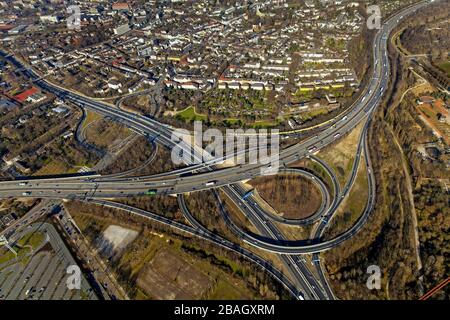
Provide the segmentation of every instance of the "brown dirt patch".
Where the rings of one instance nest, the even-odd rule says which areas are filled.
[[[212,286],[213,282],[210,278],[188,263],[182,258],[167,250],[163,249],[158,252],[143,271],[137,279],[137,283],[147,294],[155,299],[161,300],[200,299],[204,293],[208,291]]]
[[[261,197],[281,215],[285,218],[294,219],[301,219],[309,217],[316,212],[319,208],[322,200],[320,191],[314,183],[307,179],[298,175],[292,174],[279,174],[279,175],[268,177],[259,177],[249,182],[258,192]]]

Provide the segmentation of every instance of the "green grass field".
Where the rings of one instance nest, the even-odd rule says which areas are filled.
[[[219,300],[223,299],[230,300],[237,300],[245,298],[248,299],[253,298],[252,293],[245,288],[237,286],[226,280],[220,279],[217,284],[208,297],[208,299],[213,300]]]
[[[26,235],[17,242],[18,245],[23,246],[30,246],[34,249],[38,247],[44,240],[45,237],[43,233],[41,232],[34,232]]]
[[[257,120],[259,121],[255,121],[251,126],[251,127],[256,129],[263,128],[269,128],[276,127],[277,125],[277,123],[272,121],[262,120]]]
[[[177,112],[175,116],[187,122],[196,121],[205,121],[207,118],[207,116],[202,114],[197,113],[194,107],[191,106],[181,111]]]
[[[239,124],[241,120],[240,120],[236,118],[229,118],[224,120],[223,121],[223,122],[229,125],[232,125]]]
[[[306,112],[302,113],[301,116],[302,120],[306,121],[309,120],[310,120],[320,115],[324,115],[328,113],[330,111],[326,108],[319,108]]]
[[[21,260],[28,254],[31,252],[31,249],[35,249],[44,241],[45,237],[43,233],[39,232],[34,232],[26,235],[17,241],[17,244],[12,248],[16,251],[18,259]],[[9,261],[16,257],[12,252],[5,247],[1,247],[0,250],[0,265]]]
[[[446,72],[448,77],[450,77],[450,61],[447,61],[447,62],[440,64],[439,67],[441,69],[445,72]]]
[[[55,160],[51,160],[50,162],[45,165],[33,175],[39,176],[46,175],[60,174],[65,173],[66,173],[69,169],[66,164],[60,161]]]
[[[82,124],[82,128],[84,128],[91,123],[98,120],[102,118],[103,117],[99,114],[94,112],[88,111],[86,113],[86,117]]]

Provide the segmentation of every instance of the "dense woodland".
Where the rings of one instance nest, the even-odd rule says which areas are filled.
[[[146,138],[140,135],[132,144],[128,149],[121,152],[114,162],[104,169],[99,172],[102,174],[110,174],[126,172],[126,171],[138,168],[146,163],[147,160],[151,158],[154,151],[154,148]]]
[[[213,232],[219,234],[224,237],[235,242],[239,242],[232,232],[227,226],[225,222],[220,213],[217,200],[212,191],[202,191],[189,194],[190,195],[185,196],[185,201],[188,209],[194,218],[198,221],[204,226]]]
[[[448,244],[450,220],[449,206],[450,202],[449,194],[436,178],[449,178],[449,172],[443,163],[424,161],[418,154],[415,148],[418,144],[436,140],[418,119],[414,109],[415,101],[409,96],[399,104],[400,98],[406,89],[414,84],[414,78],[407,65],[391,48],[393,67],[392,85],[387,95],[390,99],[379,108],[372,122],[369,134],[369,146],[377,146],[371,154],[377,186],[376,194],[377,200],[375,209],[362,231],[352,240],[326,253],[325,258],[332,285],[337,296],[344,299],[416,299],[444,280],[449,275]],[[365,272],[370,265],[378,265],[382,272],[382,290],[368,290],[365,284],[369,275]],[[438,299],[449,299],[449,287],[432,297]],[[419,256],[416,255],[415,234],[417,231],[420,239]],[[408,195],[412,187],[414,200],[414,208],[412,207]],[[414,222],[414,214],[417,215],[418,224],[417,229]],[[406,161],[407,172],[404,171],[402,158]],[[428,178],[433,182],[423,183]],[[396,140],[401,148],[397,147]]]
[[[401,40],[402,46],[406,48],[411,54],[429,54],[431,60],[438,63],[448,61],[448,54],[450,51],[450,30],[449,26],[450,6],[446,6],[440,5],[439,7],[433,6],[425,8],[421,14],[415,17],[415,20],[410,22],[403,33],[401,35]]]
[[[123,198],[118,200],[118,202],[134,207],[155,213],[165,216],[172,219],[178,220],[184,223],[184,219],[182,215],[181,211],[178,207],[177,200],[175,197],[165,196],[155,196],[151,197],[143,197]]]

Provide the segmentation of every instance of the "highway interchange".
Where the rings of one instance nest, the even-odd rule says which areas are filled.
[[[267,165],[259,164],[246,164],[229,167],[223,167],[219,165],[225,159],[217,159],[207,164],[186,163],[188,167],[163,174],[142,177],[104,176],[97,175],[55,178],[25,178],[18,180],[0,182],[0,198],[25,197],[83,200],[143,216],[212,242],[243,255],[263,268],[284,285],[298,299],[334,299],[333,295],[323,272],[318,253],[332,248],[351,238],[365,225],[375,202],[375,181],[371,167],[366,138],[372,112],[380,102],[389,84],[389,61],[387,51],[387,41],[391,32],[400,20],[427,5],[430,1],[423,1],[402,10],[388,19],[374,37],[373,54],[373,73],[363,93],[351,108],[331,121],[316,135],[279,152],[281,171],[291,171],[286,166],[303,158],[309,158],[323,167],[330,177],[333,184],[333,195],[329,194],[320,178],[303,171],[296,172],[313,180],[320,188],[323,198],[321,210],[311,218],[298,224],[309,224],[320,221],[314,232],[313,241],[296,241],[286,240],[274,222],[283,223],[290,225],[298,223],[274,216],[264,211],[252,197],[243,199],[246,192],[241,183],[260,175]],[[171,150],[176,142],[172,140],[173,128],[154,119],[141,116],[125,111],[54,85],[42,79],[30,68],[26,67],[12,56],[1,53],[42,89],[52,93],[61,99],[120,122],[141,134],[151,137],[154,142]],[[190,192],[213,189],[219,203],[222,215],[230,229],[243,241],[260,249],[278,254],[285,266],[292,276],[294,283],[263,259],[247,250],[210,232],[195,220],[185,205],[182,194]],[[330,240],[322,241],[321,237],[337,209],[348,194],[354,182],[362,155],[367,167],[369,196],[363,213],[358,220],[350,229]],[[350,178],[341,191],[336,178],[330,167],[312,155],[326,146],[334,143],[353,129],[361,122],[365,122],[358,147]],[[191,227],[145,211],[109,201],[104,199],[143,195],[148,189],[153,189],[162,195],[177,195],[182,210]],[[230,219],[217,191],[218,187],[232,200],[258,230],[258,235],[244,232]],[[318,281],[300,254],[312,253],[319,279]],[[195,146],[194,151],[195,160],[201,159],[202,150]],[[185,144],[182,148],[190,151],[191,145]]]

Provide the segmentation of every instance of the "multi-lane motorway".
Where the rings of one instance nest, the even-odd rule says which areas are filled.
[[[148,188],[156,189],[163,194],[175,194],[212,188],[205,184],[209,181],[216,181],[214,187],[220,187],[245,180],[260,175],[261,169],[266,165],[260,164],[245,164],[245,165],[219,169],[216,165],[208,166],[209,170],[205,170],[189,176],[165,176],[140,178],[104,179],[100,177],[92,179],[75,179],[71,180],[45,179],[29,180],[26,188],[19,188],[16,181],[0,183],[0,197],[21,196],[24,189],[31,192],[30,196],[48,197],[83,197],[87,194],[91,197],[116,197],[125,194],[135,195],[142,193]],[[387,38],[389,33],[395,26],[400,17],[411,13],[427,4],[422,2],[414,6],[410,7],[388,20],[382,27],[375,37],[373,54],[375,63],[371,80],[364,92],[351,110],[337,118],[332,122],[320,133],[280,152],[280,160],[282,166],[310,155],[311,150],[317,151],[334,142],[351,130],[369,115],[379,102],[387,86],[389,79],[389,63],[387,55]],[[31,69],[27,69],[19,62],[9,55],[8,59],[14,61],[20,67],[32,78],[37,79],[35,83],[42,88],[62,98],[87,109],[92,110],[121,122],[141,133],[156,137],[156,142],[170,148],[177,144],[172,139],[173,128],[152,119],[136,115],[55,86],[38,77]],[[202,165],[183,170],[199,170]]]
[[[104,177],[96,175],[88,177],[77,177],[28,179],[0,182],[0,198],[19,197],[29,197],[90,200],[104,205],[113,206],[139,214],[137,209],[126,207],[101,200],[92,200],[96,198],[112,198],[141,195],[150,189],[155,190],[160,194],[177,194],[220,187],[240,208],[257,228],[262,235],[247,234],[233,227],[232,221],[228,221],[231,228],[245,241],[261,249],[281,254],[283,260],[307,298],[331,298],[327,289],[317,281],[298,254],[315,253],[330,249],[349,239],[363,227],[375,203],[373,170],[371,168],[367,145],[367,123],[364,128],[351,178],[342,192],[335,186],[333,199],[324,194],[323,209],[312,221],[324,216],[316,230],[317,240],[310,244],[303,241],[287,241],[274,223],[275,219],[262,210],[255,201],[242,201],[244,190],[239,183],[260,175],[266,164],[247,164],[225,168],[216,165],[224,160],[218,159],[208,164],[199,164],[187,163],[188,167],[165,174],[143,177]],[[423,1],[404,9],[388,19],[374,37],[373,54],[373,72],[367,86],[353,107],[328,123],[320,133],[295,145],[280,151],[279,158],[282,167],[303,158],[308,157],[324,147],[333,143],[352,130],[362,121],[368,121],[372,112],[380,102],[389,83],[389,63],[387,51],[387,38],[400,20],[427,5],[431,1]],[[122,110],[52,84],[42,79],[32,69],[27,67],[10,55],[1,53],[5,57],[43,89],[84,109],[91,110],[120,122],[137,132],[154,138],[156,143],[171,149],[176,143],[172,138],[173,128],[150,118],[144,117]],[[368,169],[369,191],[368,201],[363,214],[354,226],[345,233],[327,241],[318,240],[338,207],[350,189],[356,175],[362,149]],[[199,226],[194,226],[195,234],[204,237],[208,233]],[[201,158],[199,148],[194,147],[194,154],[197,159]],[[190,152],[191,146],[186,144],[182,147]],[[166,221],[171,225],[178,228],[177,223]],[[289,223],[293,221],[277,221]]]

